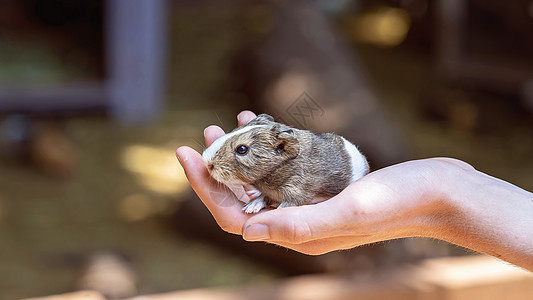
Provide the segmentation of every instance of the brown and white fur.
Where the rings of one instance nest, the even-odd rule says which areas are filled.
[[[329,198],[337,194],[350,184],[368,173],[368,164],[365,158],[354,145],[341,136],[332,133],[318,134],[308,130],[296,129],[274,121],[272,117],[266,114],[261,114],[250,122],[219,138],[202,153],[203,159],[212,177],[219,182],[228,185],[253,185],[253,189],[246,191],[252,200],[242,209],[247,213],[255,213],[265,207],[275,206],[279,208],[307,204],[317,198]]]

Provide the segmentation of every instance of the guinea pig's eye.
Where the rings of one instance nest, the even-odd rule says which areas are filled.
[[[240,145],[235,148],[235,152],[240,155],[244,155],[248,153],[249,149],[247,146],[243,145]]]

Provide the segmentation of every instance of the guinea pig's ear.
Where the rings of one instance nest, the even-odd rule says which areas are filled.
[[[292,159],[297,157],[299,153],[299,142],[294,133],[293,129],[289,129],[281,131],[276,135],[278,140],[276,146],[278,150],[285,154],[288,158]]]
[[[271,116],[267,114],[261,114],[259,115],[248,123],[248,124],[253,125],[265,125],[270,124],[274,122],[274,118]]]

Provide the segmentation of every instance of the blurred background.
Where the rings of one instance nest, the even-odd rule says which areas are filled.
[[[214,123],[229,131],[236,126],[235,115],[243,109],[269,113],[281,121],[303,128],[340,133],[355,142],[368,157],[373,170],[401,161],[442,155],[465,160],[480,170],[532,191],[533,181],[533,1],[515,1],[512,6],[497,0],[444,1],[412,0],[371,1],[367,0],[266,1],[118,0],[2,0],[0,6],[0,299],[14,299],[47,295],[92,288],[112,298],[204,287],[267,283],[290,276],[311,273],[366,274],[431,257],[467,255],[471,252],[443,242],[426,239],[403,239],[315,257],[257,243],[246,243],[220,230],[190,188],[173,152],[181,144],[203,150],[203,128]]]

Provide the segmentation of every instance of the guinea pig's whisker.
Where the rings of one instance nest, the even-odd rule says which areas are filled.
[[[193,141],[203,150],[201,151],[205,151],[206,147],[207,148],[199,139],[195,138],[193,138]]]
[[[225,189],[226,186],[223,184],[217,181],[217,189]]]
[[[219,121],[222,128],[224,127],[223,123],[220,117],[216,111],[214,112],[218,120]]]
[[[224,192],[225,193],[230,193],[228,194],[233,195],[233,193],[229,187],[222,183],[218,182],[217,181],[218,185],[217,183],[217,188]]]
[[[228,186],[224,185],[226,184],[221,184],[223,190],[224,188],[224,191],[228,192],[232,192],[231,191]]]

